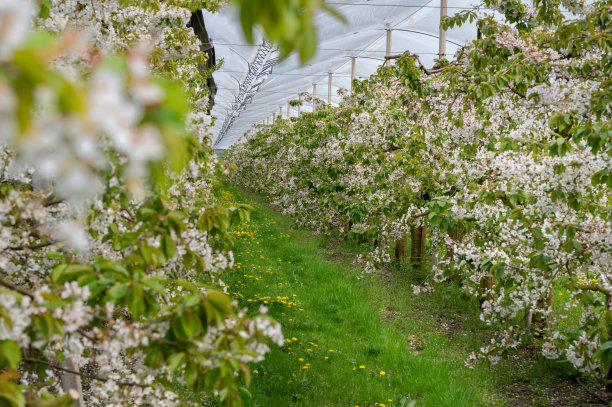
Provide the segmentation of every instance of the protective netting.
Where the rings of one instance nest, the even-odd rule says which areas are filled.
[[[261,69],[262,62],[253,64],[256,59],[268,63],[275,57],[274,53],[261,54],[263,42],[260,35],[255,44],[247,44],[242,33],[238,16],[230,6],[214,14],[206,13],[204,19],[218,60],[223,59],[223,66],[214,76],[218,89],[212,114],[216,119],[213,134],[216,148],[224,149],[230,146],[256,123],[261,123],[276,113],[287,117],[288,101],[297,99],[300,92],[313,92],[313,84],[317,84],[317,97],[328,101],[329,73],[332,73],[332,103],[337,104],[341,97],[336,93],[341,88],[350,89],[352,65],[352,57],[356,57],[355,66],[356,77],[367,78],[382,64],[387,51],[387,30],[391,29],[391,54],[398,54],[407,50],[418,55],[425,66],[432,66],[439,52],[441,0],[411,0],[407,1],[389,0],[362,0],[351,2],[328,2],[346,18],[346,24],[328,14],[318,15],[316,19],[318,34],[317,53],[306,65],[301,65],[297,56],[293,55],[269,69]],[[459,47],[476,38],[477,32],[475,25],[467,24],[446,32],[446,58],[451,59]],[[447,2],[447,14],[451,15],[462,10],[474,8],[471,0],[452,0]],[[301,108],[302,112],[312,111],[312,104],[304,103]],[[297,116],[297,107],[289,107],[289,115]],[[253,70],[262,75],[253,79]]]

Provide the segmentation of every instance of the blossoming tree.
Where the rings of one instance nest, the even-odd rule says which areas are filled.
[[[182,385],[218,398],[223,405],[240,405],[241,383],[249,385],[251,375],[248,363],[262,360],[270,342],[282,344],[281,326],[262,312],[251,316],[231,302],[218,275],[233,266],[231,227],[248,219],[250,208],[244,204],[227,209],[215,203],[212,188],[216,173],[228,173],[230,168],[219,163],[210,148],[206,77],[197,68],[206,59],[188,22],[193,12],[203,8],[213,10],[220,5],[214,1],[172,1],[7,0],[0,3],[0,281],[0,404],[10,406],[67,406],[77,402],[93,406],[154,405],[172,406],[190,404],[176,392]],[[86,386],[82,395],[75,383],[74,377],[82,378]],[[313,10],[321,6],[319,1],[306,1],[303,6]],[[313,17],[299,17],[307,33]],[[267,18],[257,14],[245,29]],[[297,46],[284,46],[285,54]]]
[[[250,187],[266,191],[303,225],[369,243],[370,252],[362,257],[368,271],[391,258],[390,250],[411,235],[413,244],[423,245],[424,230],[429,230],[429,249],[434,271],[432,280],[460,279],[465,290],[480,299],[482,320],[497,328],[495,337],[467,360],[468,366],[482,356],[493,362],[527,338],[537,337],[545,358],[564,358],[585,373],[608,373],[612,357],[607,344],[597,353],[602,343],[611,339],[612,283],[610,256],[612,241],[610,190],[611,185],[610,92],[611,7],[608,1],[523,2],[486,0],[483,5],[499,10],[506,22],[477,10],[465,11],[443,21],[446,28],[469,20],[477,22],[479,38],[459,51],[453,62],[443,60],[430,70],[421,65],[417,56],[407,53],[392,66],[383,67],[368,80],[354,84],[354,90],[337,109],[328,105],[314,113],[260,128],[231,149],[227,159],[239,166],[236,179]],[[559,322],[576,308],[582,316],[570,330]]]

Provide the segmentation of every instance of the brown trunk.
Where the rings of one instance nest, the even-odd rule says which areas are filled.
[[[551,329],[552,328],[553,320],[553,312],[554,290],[552,284],[549,290],[547,301],[548,308],[552,309],[551,310],[551,313],[547,315],[546,320],[546,325],[545,325],[547,329]]]
[[[460,242],[465,234],[465,229],[461,225],[453,228],[449,233],[450,238],[454,241]],[[455,269],[451,278],[452,281],[459,281],[459,272]],[[453,255],[453,251],[451,247],[448,247],[445,257],[449,257]],[[482,300],[481,303],[482,306]]]
[[[484,294],[479,297],[479,303],[482,308],[485,298],[484,293],[486,293],[486,300],[491,301],[493,298],[492,294],[488,291],[493,289],[493,277],[491,277],[487,276],[482,279],[480,286],[480,290],[482,294]]]
[[[432,268],[436,268],[438,265],[438,252],[437,247],[434,246],[433,241],[431,245],[430,244],[431,259]]]
[[[532,310],[526,310],[525,328],[531,328],[532,324],[536,329],[535,336],[540,336],[542,330],[552,328],[553,316],[552,312],[544,317],[545,316],[537,314],[535,316]],[[537,309],[543,309],[552,308],[554,297],[554,290],[552,286],[551,286],[548,291],[547,295],[544,297],[539,299],[537,303]]]
[[[524,322],[524,326],[526,329],[530,329],[532,325],[533,315],[533,311],[529,310],[531,309],[526,309],[525,311]]]
[[[552,308],[554,297],[554,291],[552,285],[548,291],[547,296],[538,300],[538,308],[542,309],[547,308]],[[542,328],[548,329],[552,328],[553,316],[552,312],[545,317],[541,316],[538,320],[538,325]]]
[[[411,247],[411,262],[414,268],[422,268],[425,258],[426,230],[426,226],[419,227],[415,227],[411,229],[411,238],[412,242]]]
[[[406,238],[405,236],[397,241],[396,240],[395,250],[395,254],[396,260],[403,260],[407,258],[408,258],[408,247],[407,236]]]

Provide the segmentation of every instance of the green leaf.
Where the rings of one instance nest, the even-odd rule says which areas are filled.
[[[0,368],[17,369],[22,356],[21,351],[17,344],[11,340],[4,340],[0,342]]]
[[[92,270],[89,266],[77,264],[60,264],[54,268],[51,277],[52,282],[59,284],[63,284],[65,282],[73,281],[84,275],[90,274]]]
[[[169,356],[166,361],[167,366],[171,374],[175,374],[178,369],[184,364],[185,364],[186,358],[186,354],[183,352],[177,352],[179,353],[174,353]]]
[[[108,293],[113,299],[118,300],[122,298],[129,292],[129,286],[123,283],[116,283],[108,292]]]
[[[145,278],[141,280],[142,284],[159,294],[162,295],[166,295],[167,293],[163,285],[162,285],[165,281],[166,280],[162,277],[154,276],[150,277],[145,277]]]
[[[189,386],[193,386],[195,383],[197,379],[198,375],[198,371],[197,366],[193,361],[189,360],[188,359],[187,364],[185,370],[185,383]]]
[[[209,323],[216,319],[218,324],[232,314],[232,310],[230,298],[225,294],[218,291],[208,291],[205,305],[207,313],[207,318]]]
[[[25,407],[25,397],[18,386],[14,383],[7,381],[0,381],[0,405],[3,407]]]
[[[171,236],[167,235],[164,235],[161,239],[161,249],[167,260],[171,259],[174,255],[176,251],[176,245],[174,241]]]

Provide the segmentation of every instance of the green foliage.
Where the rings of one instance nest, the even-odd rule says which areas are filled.
[[[257,0],[232,0],[239,6],[241,23],[245,36],[249,42],[253,42],[253,30],[256,25],[260,25],[263,29],[267,38],[278,45],[281,59],[285,58],[294,50],[298,52],[301,62],[304,63],[312,57],[316,50],[317,37],[314,19],[317,12],[323,10],[333,15],[340,20],[344,21],[343,17],[333,9],[326,5],[324,0],[267,1],[263,3]]]

